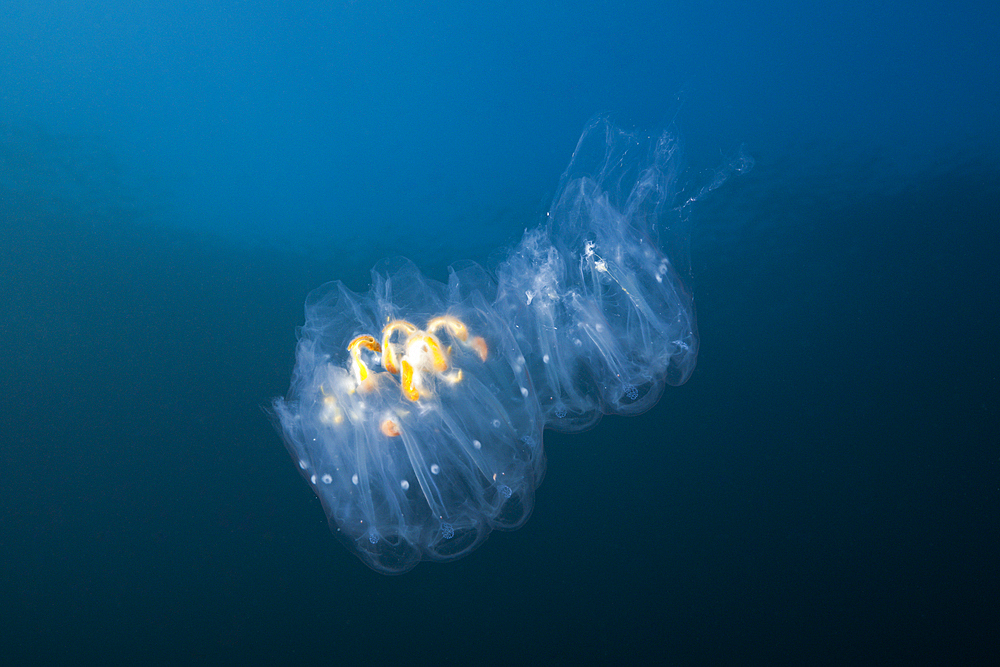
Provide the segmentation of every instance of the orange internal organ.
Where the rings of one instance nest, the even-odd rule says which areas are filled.
[[[356,337],[348,344],[348,351],[350,352],[352,360],[352,370],[359,385],[365,382],[369,378],[370,372],[367,366],[361,357],[361,350],[366,349],[378,355],[381,350],[380,346],[373,336],[365,334]]]
[[[447,330],[451,336],[476,352],[482,361],[486,361],[488,354],[488,347],[485,340],[481,337],[477,336],[469,339],[468,329],[464,322],[452,315],[444,315],[432,319],[428,322],[427,329],[429,333],[435,333],[443,329]]]
[[[449,367],[449,360],[439,341],[436,336],[420,332],[420,334],[411,337],[406,343],[406,358],[410,359],[415,368],[427,372],[444,373]]]
[[[380,429],[383,434],[388,437],[398,437],[401,433],[397,424],[391,419],[386,418],[382,421]]]
[[[402,361],[401,378],[402,391],[407,398],[412,401],[417,401],[420,397],[419,391],[415,387],[414,367],[405,359]]]
[[[432,319],[428,322],[427,327],[428,332],[435,333],[441,329],[445,329],[454,337],[460,341],[466,341],[468,337],[468,331],[466,326],[462,321],[455,317],[450,315],[444,315]]]
[[[486,342],[482,337],[476,336],[469,342],[469,346],[475,351],[483,362],[487,361],[488,353],[488,346]]]
[[[382,343],[383,355],[382,362],[383,366],[389,373],[396,374],[400,373],[400,370],[397,358],[396,344],[392,343],[392,336],[395,332],[399,332],[403,337],[408,338],[414,334],[417,330],[416,326],[404,320],[393,320],[386,325],[382,331]]]

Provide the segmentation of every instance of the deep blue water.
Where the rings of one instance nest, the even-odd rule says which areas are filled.
[[[407,661],[452,664],[666,660],[670,664],[990,664],[997,657],[1000,536],[1000,433],[998,428],[1000,149],[1000,19],[982,4],[572,2],[568,3],[176,3],[169,9],[138,9],[130,2],[35,4],[14,0],[0,8],[0,356],[0,647],[13,663]],[[694,293],[702,347],[695,375],[643,416],[606,419],[582,436],[546,435],[548,470],[526,527],[495,534],[471,557],[392,578],[373,573],[338,543],[262,408],[287,389],[305,294],[331,278],[364,289],[370,265],[386,254],[408,254],[433,276],[464,257],[486,262],[542,216],[586,120],[607,111],[624,125],[656,129],[674,122],[685,138],[688,182],[701,182],[742,144],[757,164],[692,209],[689,285]]]

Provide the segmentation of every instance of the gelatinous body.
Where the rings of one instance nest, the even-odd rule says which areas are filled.
[[[447,285],[428,279],[407,259],[387,260],[374,267],[370,291],[358,295],[336,281],[316,289],[306,300],[306,324],[301,328],[291,389],[285,399],[276,399],[273,406],[286,443],[306,479],[322,501],[333,528],[368,565],[383,573],[404,573],[422,560],[451,560],[471,552],[494,528],[515,529],[527,520],[545,467],[541,433],[545,427],[570,432],[590,427],[604,414],[635,414],[653,406],[666,384],[683,384],[694,368],[698,346],[692,303],[659,242],[667,217],[681,217],[683,208],[675,206],[676,142],[670,133],[641,139],[598,119],[583,135],[545,221],[525,234],[492,275],[471,262],[452,267]]]

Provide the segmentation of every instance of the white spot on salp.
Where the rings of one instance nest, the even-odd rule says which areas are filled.
[[[430,466],[430,470],[432,474],[436,475],[440,473],[440,468],[438,464],[433,464]]]
[[[520,390],[523,397],[528,397],[529,393],[528,389],[522,386]]]
[[[332,481],[332,476],[329,474],[325,474],[321,477],[321,481],[325,484],[330,484]]]
[[[359,478],[357,474],[353,474],[351,480],[354,485],[358,485],[359,481]]]
[[[401,487],[404,491],[409,489],[410,484],[409,484],[408,480],[405,479],[401,480],[400,485]]]
[[[501,422],[499,419],[495,419],[491,421],[493,428],[498,428],[501,426]]]
[[[582,340],[578,338],[574,339],[574,345],[578,347],[581,347],[582,345]]]
[[[478,440],[473,440],[473,445],[477,450],[481,449],[482,445],[480,441]]]
[[[301,458],[298,462],[298,463],[301,469],[305,470],[308,466],[308,465],[306,461],[302,459]]]
[[[526,305],[530,305],[534,297],[534,293],[531,291],[527,291],[525,292],[526,298]]]
[[[310,482],[314,485],[316,484],[317,478],[315,474],[312,474],[310,478]]]
[[[548,364],[550,360],[550,358],[548,354],[544,354],[542,358],[543,362],[543,363]]]

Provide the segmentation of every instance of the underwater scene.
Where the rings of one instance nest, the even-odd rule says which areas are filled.
[[[1000,529],[1000,264],[1000,85],[1000,10],[974,4],[572,2],[265,1],[137,5],[116,0],[48,4],[13,0],[0,7],[0,409],[0,649],[10,664],[282,664],[327,661],[456,664],[992,664],[998,657]]]

